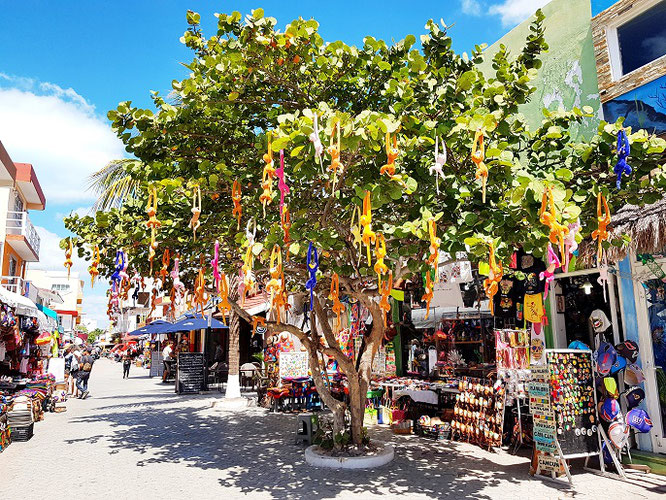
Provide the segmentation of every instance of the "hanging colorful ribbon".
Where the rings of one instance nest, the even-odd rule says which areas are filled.
[[[545,189],[543,194],[541,207],[539,213],[540,217],[540,221],[550,229],[549,238],[550,242],[558,246],[561,258],[561,262],[565,262],[566,258],[565,238],[569,232],[569,227],[558,222],[558,216],[554,201],[553,187],[549,185]]]
[[[278,179],[278,188],[280,192],[280,196],[279,211],[280,215],[282,215],[285,202],[285,196],[289,194],[290,189],[285,180],[285,169],[284,154],[284,150],[280,149],[280,166],[276,171],[276,175]]]
[[[317,281],[316,275],[319,265],[319,258],[318,253],[312,242],[309,242],[309,245],[307,255],[307,270],[309,274],[309,278],[306,282],[305,287],[310,293],[310,313],[313,309],[314,299],[314,288],[316,287]]]
[[[385,136],[385,146],[387,158],[387,163],[380,168],[380,175],[387,175],[390,179],[399,183],[404,187],[405,185],[400,175],[396,175],[396,170],[395,161],[399,155],[399,150],[397,147],[397,135],[393,137],[393,145],[391,145],[391,141],[390,134],[387,132]]]
[[[383,311],[384,321],[384,325],[387,326],[387,317],[391,309],[391,306],[389,301],[389,297],[391,293],[393,285],[393,280],[392,271],[389,271],[388,275],[388,279],[381,283],[379,288],[381,297],[379,304],[379,308]],[[427,301],[429,311],[430,300],[432,299],[432,295]],[[426,313],[426,319],[428,314]]]
[[[614,168],[614,172],[617,176],[616,181],[616,186],[618,190],[621,189],[622,179],[622,175],[630,176],[632,172],[632,167],[628,165],[627,160],[630,154],[630,143],[624,129],[619,129],[617,137],[617,150],[618,161]]]
[[[381,287],[382,280],[382,276],[388,272],[388,268],[384,261],[387,253],[386,250],[386,243],[385,238],[382,233],[377,233],[376,236],[375,254],[376,262],[374,266],[374,270],[378,277],[378,287]]]
[[[600,192],[598,193],[597,212],[598,228],[594,231],[593,231],[591,236],[593,240],[597,240],[598,244],[597,255],[597,263],[602,262],[603,250],[603,242],[609,239],[609,233],[607,228],[611,221],[611,216],[607,201],[604,195]]]
[[[196,186],[193,194],[193,198],[191,211],[192,215],[189,226],[193,231],[193,238],[196,242],[196,232],[200,226],[200,222],[199,220],[201,213],[201,194],[200,187]]]
[[[498,290],[498,287],[503,275],[503,271],[502,264],[496,262],[494,244],[491,240],[489,244],[489,276],[483,281],[484,290],[489,299],[491,314],[494,314],[494,297]]]
[[[228,299],[229,293],[229,285],[228,280],[225,273],[221,273],[219,279],[218,292],[220,299],[220,301],[218,305],[218,309],[222,315],[222,321],[226,326],[226,316],[230,314],[231,309],[231,305]]]
[[[309,140],[313,143],[315,155],[319,162],[321,168],[322,165],[322,157],[324,149],[320,139],[319,133],[318,122],[318,113],[315,111],[313,119],[313,132],[309,136]]]
[[[336,314],[336,318],[335,329],[336,333],[340,331],[342,326],[341,317],[341,313],[346,309],[339,299],[339,277],[337,273],[334,273],[331,279],[331,285],[330,290],[329,299],[333,301],[332,311]]]
[[[239,229],[242,215],[241,196],[241,186],[238,180],[234,180],[232,188],[232,200],[234,204],[232,215],[237,218],[237,229]]]
[[[275,169],[273,165],[272,136],[269,131],[267,135],[268,139],[268,146],[267,151],[263,156],[263,160],[265,163],[262,176],[262,181],[261,186],[263,191],[260,198],[263,208],[263,212],[264,218],[266,213],[266,205],[271,203],[272,199],[272,181],[275,175]]]
[[[156,240],[156,232],[159,227],[161,227],[161,222],[156,218],[157,208],[157,192],[155,187],[150,187],[146,212],[150,219],[146,221],[146,225],[150,230],[149,263],[150,261],[150,274],[152,277],[153,262],[158,244]]]
[[[93,252],[91,265],[88,270],[91,277],[91,287],[95,287],[94,286],[95,281],[99,273],[98,267],[100,263],[100,257],[99,248],[96,244],[93,249]]]
[[[488,168],[484,162],[485,156],[484,137],[481,129],[477,129],[474,138],[472,156],[472,160],[476,165],[475,179],[479,180],[480,178],[482,185],[482,202],[485,203],[486,199],[486,190],[488,175]]]
[[[442,151],[441,155],[439,152],[439,139],[436,135],[435,140],[435,160],[433,164],[429,167],[429,175],[435,175],[436,192],[439,194],[439,178],[444,179],[443,168],[447,160],[447,151],[445,142],[441,139]]]
[[[166,282],[166,278],[168,274],[168,268],[170,261],[170,251],[167,247],[164,251],[162,258],[162,266],[159,273],[163,284],[162,287],[164,287],[164,283]]]
[[[426,312],[425,319],[428,319],[430,310],[430,304],[433,298],[434,294],[434,289],[432,281],[430,276],[430,272],[429,270],[425,273],[426,275],[425,293],[422,297],[421,300],[426,302]]]
[[[441,239],[437,238],[436,233],[437,226],[434,218],[429,220],[429,229],[430,245],[429,247],[430,255],[428,258],[427,263],[432,266],[435,278],[434,279],[436,284],[439,280],[438,272],[439,260],[439,251],[441,243]]]
[[[547,266],[546,270],[540,273],[539,276],[540,280],[544,281],[544,299],[546,299],[548,295],[549,289],[549,285],[554,279],[554,273],[555,269],[561,266],[560,260],[557,254],[554,250],[550,242],[547,247]]]
[[[363,228],[362,235],[362,243],[366,245],[367,253],[368,265],[372,265],[371,258],[371,246],[376,240],[376,236],[372,229],[372,213],[370,195],[370,191],[366,191],[363,203],[363,211],[359,220],[360,224]]]
[[[341,148],[340,131],[340,126],[337,120],[333,124],[330,139],[330,144],[327,151],[331,158],[331,164],[327,169],[333,173],[332,188],[332,192],[335,192],[338,172],[341,176],[345,168],[340,161]],[[337,136],[337,142],[335,142],[336,134]]]
[[[67,248],[65,252],[65,256],[66,258],[63,266],[67,268],[67,272],[68,280],[71,272],[71,268],[73,264],[72,258],[73,252],[73,243],[71,237],[68,240]]]

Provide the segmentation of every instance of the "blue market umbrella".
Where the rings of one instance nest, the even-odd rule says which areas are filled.
[[[165,333],[170,330],[167,329],[172,326],[172,323],[162,320],[157,320],[147,325],[129,333],[126,335],[129,337],[139,336],[147,334],[158,334]]]
[[[163,333],[172,333],[185,331],[205,329],[209,327],[209,317],[193,316],[195,317],[187,317],[169,326]],[[218,329],[229,328],[216,318],[210,318],[210,327],[213,329]]]

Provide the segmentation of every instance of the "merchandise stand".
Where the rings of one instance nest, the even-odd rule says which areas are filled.
[[[557,472],[563,469],[572,488],[573,481],[567,459],[585,458],[585,470],[595,471],[588,468],[589,458],[598,456],[601,466],[601,474],[608,474],[605,470],[602,448],[602,440],[612,450],[606,435],[599,421],[594,377],[595,367],[591,350],[553,349],[545,351],[547,363],[544,367],[533,367],[530,389],[530,405],[534,407],[535,448],[543,454],[538,458],[535,474],[550,472],[551,479],[555,479]],[[611,454],[618,471],[622,470],[616,458]],[[597,439],[591,439],[595,433]],[[627,477],[621,472],[620,477]]]

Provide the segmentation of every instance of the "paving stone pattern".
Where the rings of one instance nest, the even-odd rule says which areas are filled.
[[[616,492],[624,498],[666,498],[666,477],[633,475],[629,484],[583,472],[578,465],[575,471],[576,492],[569,490],[565,483],[532,478],[528,474],[528,459],[505,453],[489,453],[471,445],[449,442],[436,443],[413,436],[395,436],[383,428],[372,429],[378,439],[391,440],[396,446],[396,459],[388,466],[372,471],[337,471],[310,467],[304,462],[303,447],[294,445],[295,416],[270,414],[257,407],[230,411],[211,406],[221,396],[218,392],[180,397],[173,393],[173,387],[147,377],[144,369],[132,367],[129,380],[122,379],[122,365],[106,360],[95,363],[90,382],[91,397],[86,400],[69,400],[67,413],[47,414],[44,421],[35,424],[35,437],[27,443],[13,443],[0,457],[0,499],[169,499],[173,498],[218,499],[252,498],[279,499],[429,498],[528,499],[590,498],[607,500]]]

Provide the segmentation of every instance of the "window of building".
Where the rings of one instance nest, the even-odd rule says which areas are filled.
[[[666,55],[666,1],[661,1],[656,5],[618,27],[617,32],[617,39],[619,48],[621,67],[621,74],[625,75],[661,57]]]
[[[24,205],[22,200],[17,192],[14,193],[14,197],[13,210],[16,212],[23,212],[24,210]]]

